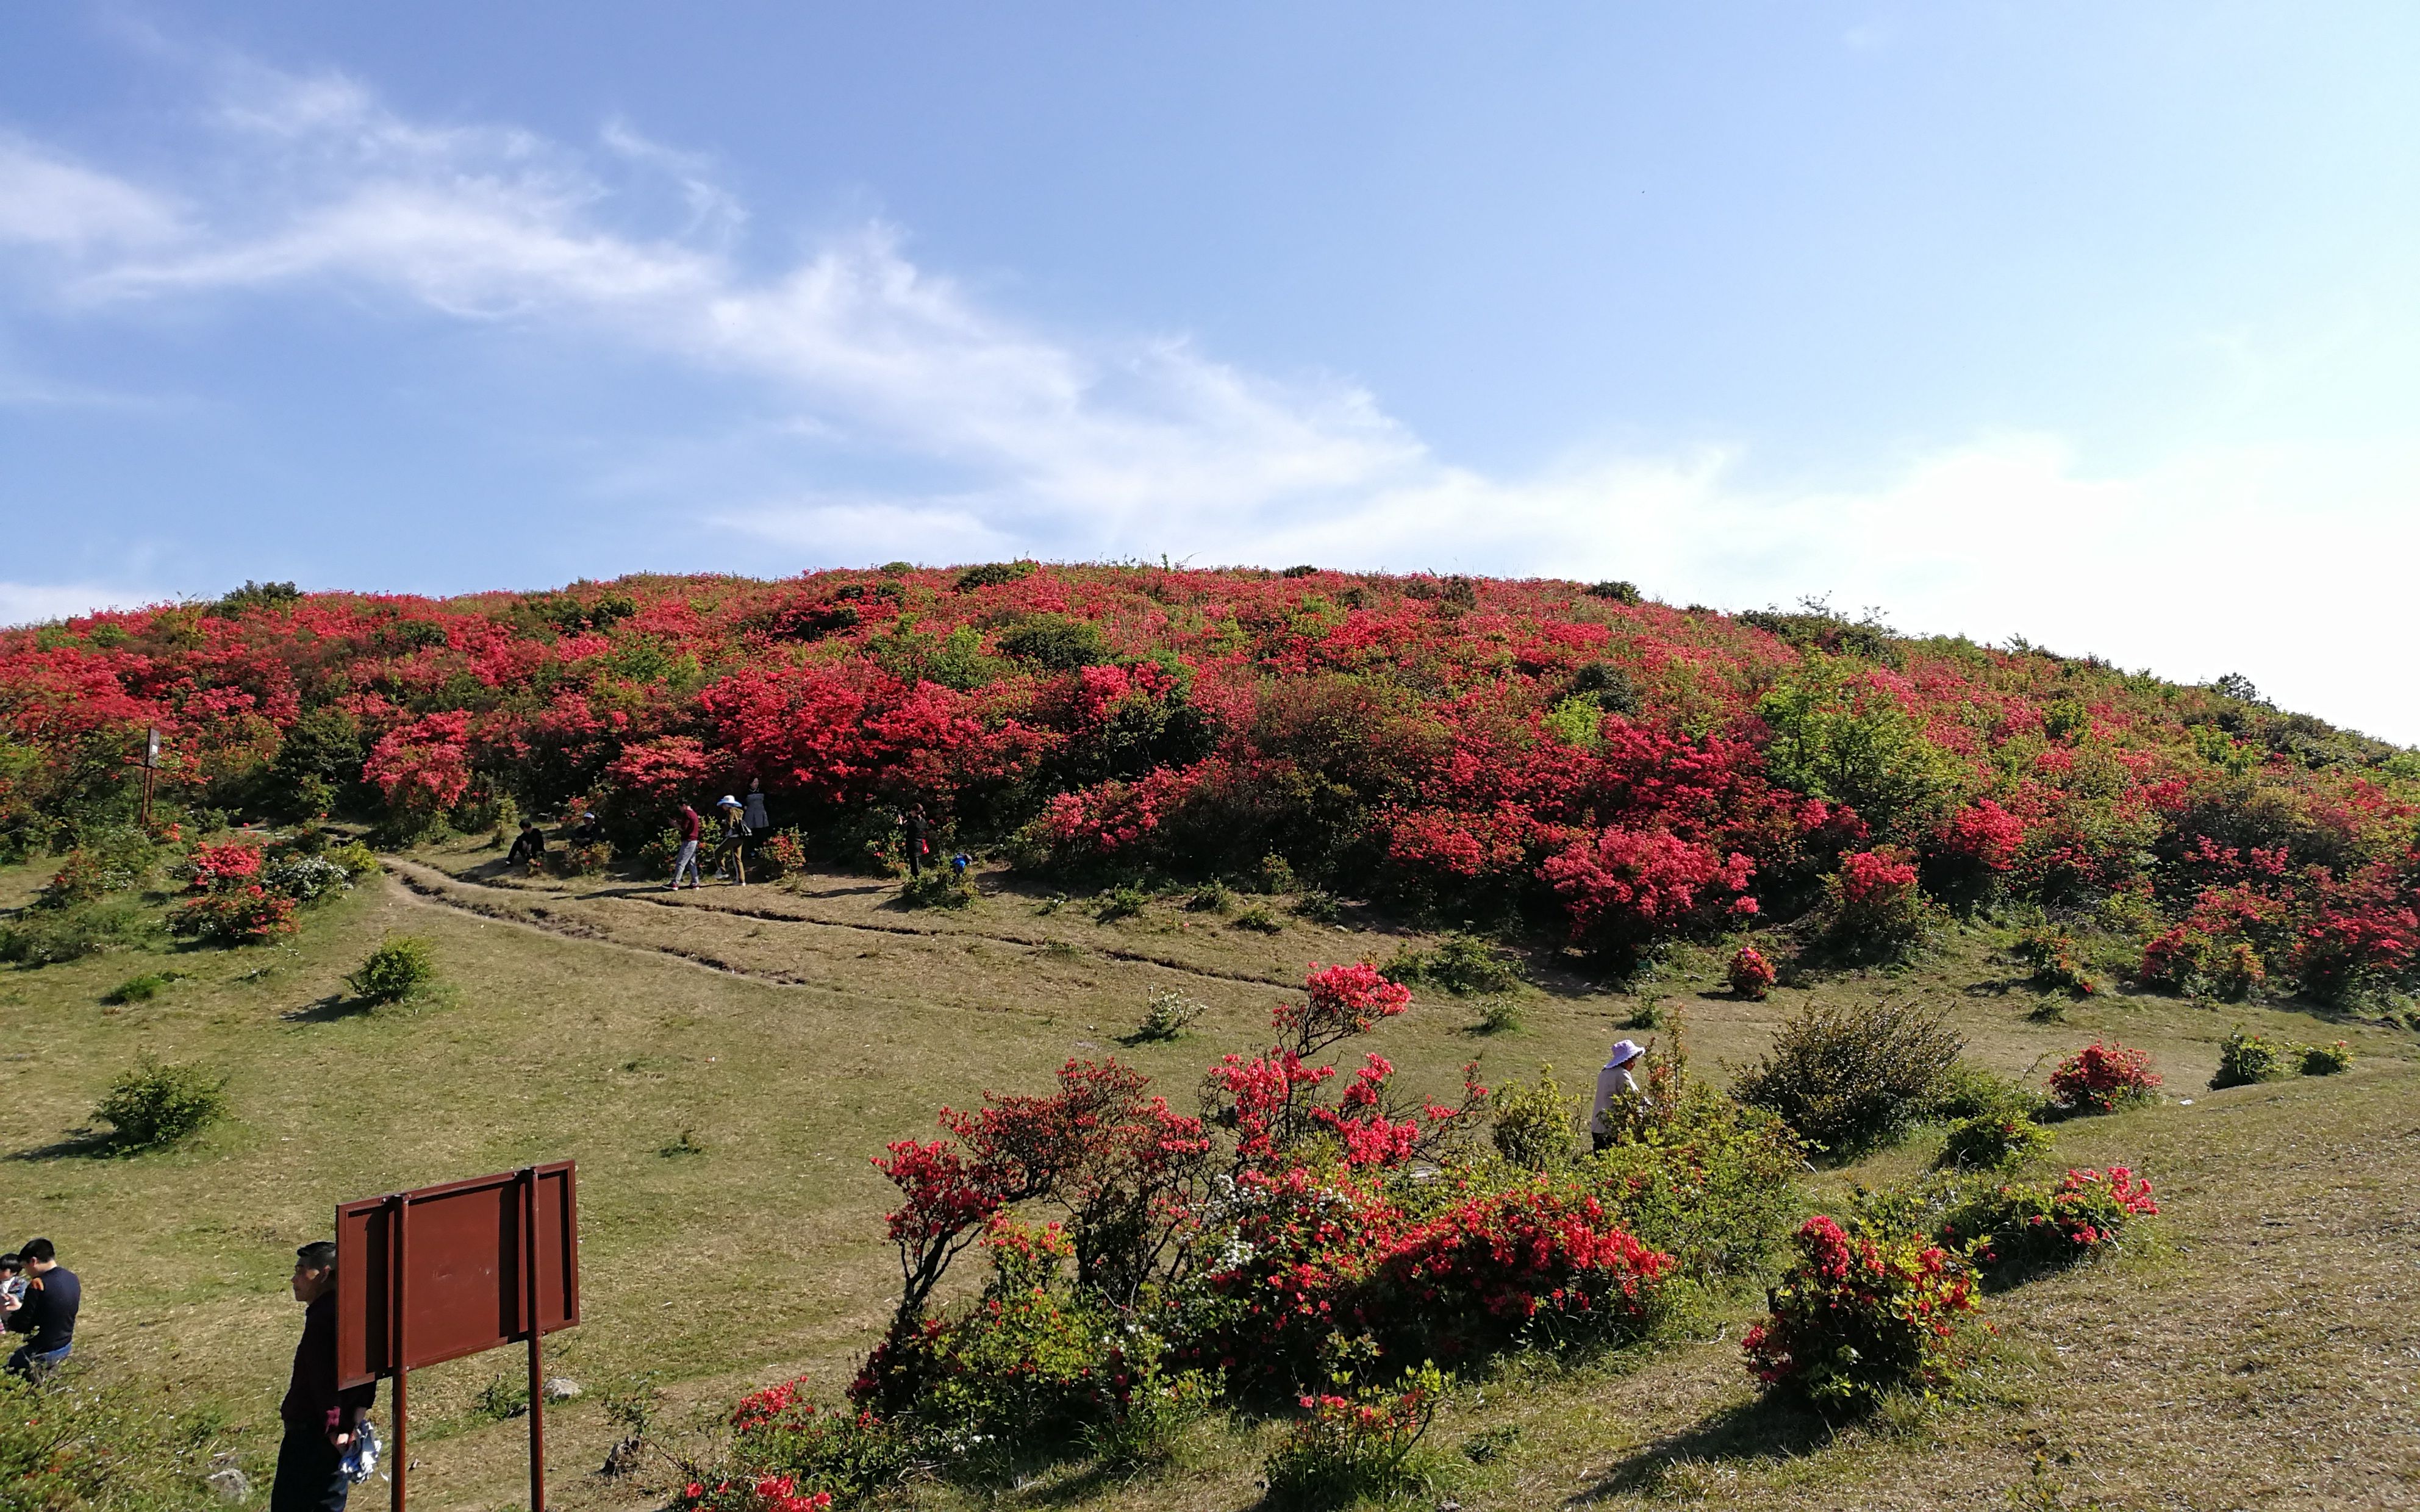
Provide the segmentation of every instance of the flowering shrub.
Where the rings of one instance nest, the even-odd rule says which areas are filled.
[[[2335,1074],[2350,1070],[2354,1057],[2346,1041],[2338,1041],[2327,1045],[2305,1045],[2302,1051],[2302,1071],[2307,1075],[2323,1075]]]
[[[1391,1387],[1354,1387],[1346,1381],[1334,1389],[1302,1395],[1298,1402],[1305,1413],[1265,1462],[1264,1472],[1270,1504],[1277,1507],[1328,1508],[1393,1495],[1419,1482],[1414,1456],[1446,1394],[1445,1377],[1432,1365],[1407,1373]]]
[[[2046,991],[2064,992],[2079,997],[2091,996],[2099,986],[2073,956],[2073,941],[2064,930],[2049,926],[2036,926],[2023,931],[2009,951],[2032,968],[2033,984]]]
[[[2151,1070],[2148,1053],[2098,1041],[2060,1063],[2048,1079],[2054,1103],[2069,1112],[2106,1113],[2151,1100],[2163,1079]]]
[[[1778,977],[1776,969],[1763,954],[1751,946],[1743,946],[1732,957],[1727,968],[1727,978],[1732,992],[1743,998],[1760,1001],[1765,999]]]
[[[1960,1318],[1975,1306],[1972,1273],[1958,1257],[1921,1235],[1847,1233],[1834,1219],[1820,1215],[1807,1220],[1796,1235],[1797,1258],[1769,1293],[1770,1312],[1742,1340],[1749,1369],[1763,1382],[1799,1392],[1821,1409],[1855,1412],[1870,1410],[1890,1390],[1904,1388],[1931,1394],[1947,1385],[1961,1359]]]
[[[805,870],[808,861],[805,846],[797,829],[784,829],[768,836],[758,849],[758,858],[768,879],[799,873]]]
[[[1952,1210],[1940,1232],[1944,1242],[1962,1245],[1977,1266],[1996,1281],[2034,1270],[2066,1264],[2118,1244],[2133,1220],[2160,1213],[2149,1182],[2121,1165],[2105,1170],[2071,1169],[2054,1186],[2006,1184],[1983,1192]]]
[[[2293,1073],[2298,1068],[2299,1054],[2295,1047],[2240,1028],[2229,1033],[2222,1042],[2219,1065],[2210,1086],[2220,1088],[2281,1079]]]
[[[692,1480],[671,1502],[681,1512],[830,1512],[834,1501],[830,1491],[800,1492],[793,1475],[769,1474],[750,1478],[719,1480],[711,1484]]]
[[[1839,872],[1825,879],[1823,938],[1832,949],[1851,960],[1887,960],[1903,956],[1920,943],[1935,925],[1937,910],[1921,894],[1916,866],[1900,851],[1886,850],[1854,853],[1842,858]]]
[[[258,944],[297,930],[296,900],[271,892],[258,883],[225,886],[187,899],[177,907],[169,921],[174,932],[213,944],[231,945]]]
[[[199,889],[244,884],[259,875],[265,860],[260,850],[239,841],[216,844],[205,844],[196,846],[190,858],[194,873],[194,886]]]
[[[2048,1153],[2053,1142],[2050,1134],[2024,1115],[2007,1113],[1982,1115],[1954,1121],[1947,1128],[1944,1148],[1935,1164],[1944,1168],[1978,1170],[2008,1170]]]

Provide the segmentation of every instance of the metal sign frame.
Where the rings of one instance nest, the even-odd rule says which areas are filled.
[[[392,1508],[405,1512],[409,1461],[407,1433],[408,1371],[520,1341],[528,1345],[532,1512],[545,1512],[541,1336],[580,1322],[575,1163],[565,1161],[342,1204],[337,1208],[337,1374],[340,1389],[393,1376]]]

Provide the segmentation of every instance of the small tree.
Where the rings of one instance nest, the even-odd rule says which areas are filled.
[[[1767,1056],[1739,1079],[1739,1098],[1780,1114],[1800,1134],[1838,1157],[1887,1144],[1928,1113],[1962,1044],[1941,1011],[1901,1002],[1846,1006],[1808,1005],[1781,1026]]]
[[[411,936],[391,936],[380,944],[345,981],[360,998],[372,1003],[397,1003],[416,995],[434,981],[436,973],[431,949],[426,941]]]

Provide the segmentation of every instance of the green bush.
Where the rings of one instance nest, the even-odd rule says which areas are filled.
[[[1472,1031],[1485,1036],[1516,1030],[1522,1026],[1523,1017],[1517,1003],[1508,998],[1490,997],[1478,1004],[1478,1017],[1472,1027]]]
[[[1274,935],[1282,930],[1282,923],[1264,906],[1256,904],[1243,909],[1234,916],[1232,921],[1233,927]]]
[[[2350,1069],[2354,1058],[2346,1041],[2338,1041],[2327,1045],[2309,1045],[2302,1049],[2302,1071],[2308,1075],[2325,1075],[2340,1073]]]
[[[189,1398],[178,1393],[97,1381],[73,1363],[41,1387],[16,1375],[0,1376],[0,1508],[8,1512],[82,1512],[86,1509],[135,1512],[213,1512],[224,1505],[205,1481],[214,1458],[227,1449],[214,1416],[179,1406]]]
[[[1139,886],[1122,885],[1104,890],[1099,896],[1095,912],[1096,920],[1109,922],[1141,915],[1149,902],[1149,896]]]
[[[375,949],[357,970],[344,979],[357,996],[370,1003],[389,1004],[400,1002],[424,991],[435,979],[435,964],[429,944],[414,936],[391,936]]]
[[[1186,996],[1172,988],[1150,994],[1144,1017],[1134,1032],[1133,1039],[1139,1041],[1173,1040],[1206,1011],[1207,1004]]]
[[[2054,1184],[2009,1183],[1984,1189],[1950,1209],[1938,1234],[1943,1244],[1962,1249],[1976,1266],[1998,1285],[2036,1271],[2070,1264],[2121,1244],[2130,1227],[2139,1219],[2159,1215],[2149,1183],[2121,1165],[2106,1169],[2072,1169]]]
[[[2294,1073],[2299,1057],[2292,1046],[2238,1028],[2223,1041],[2218,1069],[2210,1085],[2215,1089],[2282,1079]]]
[[[1194,888],[1187,897],[1186,906],[1190,911],[1226,915],[1233,908],[1233,894],[1223,882],[1213,880]]]
[[[132,941],[144,932],[149,920],[129,900],[88,904],[62,911],[44,909],[24,911],[0,930],[0,961],[39,966],[74,961]]]
[[[1798,1133],[1832,1157],[1842,1160],[1893,1142],[1932,1108],[1962,1044],[1942,1012],[1905,1002],[1807,1006],[1781,1026],[1767,1055],[1741,1077],[1737,1090],[1741,1100],[1779,1114]]]
[[[2022,1114],[1985,1114],[1959,1119],[1948,1125],[1943,1149],[1934,1164],[1941,1168],[1971,1170],[2010,1170],[2048,1153],[2053,1142],[2049,1133]]]
[[[1108,661],[1111,651],[1097,626],[1090,622],[1054,614],[1037,614],[1000,630],[993,639],[1001,655],[1045,671],[1069,671]]]
[[[1578,1100],[1566,1094],[1553,1076],[1551,1065],[1543,1065],[1536,1083],[1526,1086],[1516,1083],[1497,1089],[1489,1099],[1491,1140],[1499,1156],[1509,1163],[1534,1170],[1544,1170],[1569,1163],[1579,1146]]]
[[[1524,979],[1517,964],[1508,953],[1482,938],[1463,933],[1450,933],[1429,949],[1403,949],[1384,967],[1384,974],[1396,981],[1427,983],[1458,995],[1508,991],[1519,986]]]
[[[1107,1421],[1087,1426],[1081,1437],[1085,1452],[1104,1469],[1128,1473],[1162,1465],[1172,1459],[1185,1429],[1209,1416],[1220,1404],[1217,1379],[1195,1369],[1168,1374],[1154,1365],[1128,1386],[1123,1409]]]
[[[1332,924],[1342,916],[1342,903],[1333,894],[1315,888],[1301,893],[1292,903],[1291,910],[1295,916],[1313,922]]]
[[[1264,855],[1254,870],[1253,884],[1256,890],[1264,894],[1274,895],[1294,891],[1298,885],[1295,870],[1283,856],[1271,854]]]
[[[1037,571],[1038,563],[1028,559],[1012,562],[977,564],[962,571],[954,581],[955,592],[963,593],[1018,581]]]
[[[116,1006],[150,1001],[163,988],[182,974],[173,971],[143,973],[129,979],[104,995],[104,1001]]]
[[[1419,1455],[1419,1445],[1446,1393],[1447,1381],[1433,1364],[1408,1373],[1391,1387],[1356,1387],[1342,1381],[1308,1398],[1308,1410],[1264,1463],[1267,1503],[1272,1508],[1333,1509],[1393,1497],[1423,1486],[1429,1473]]]
[[[1987,1117],[2020,1117],[2036,1119],[2046,1110],[2046,1101],[2024,1083],[1998,1075],[1961,1057],[1945,1072],[1936,1088],[1928,1116],[1952,1121]]]
[[[1703,1281],[1753,1274],[1786,1236],[1791,1217],[1801,1209],[1797,1181],[1804,1169],[1804,1147],[1798,1136],[1771,1111],[1751,1107],[1704,1083],[1683,1082],[1653,1117],[1625,1132],[1621,1140],[1584,1162],[1591,1187],[1637,1240],[1674,1257],[1683,1274]]]
[[[2042,991],[2063,992],[2081,998],[2097,994],[2100,986],[2074,956],[2074,942],[2066,931],[2044,924],[2024,930],[2010,948],[2010,953],[2032,968],[2031,983]]]
[[[902,905],[907,907],[957,909],[970,906],[979,901],[979,893],[970,878],[945,867],[936,867],[910,877],[902,885],[899,896]]]
[[[144,1051],[133,1067],[118,1075],[94,1107],[94,1118],[111,1127],[116,1144],[132,1150],[178,1144],[225,1115],[225,1075],[215,1075],[200,1065],[164,1063]]]

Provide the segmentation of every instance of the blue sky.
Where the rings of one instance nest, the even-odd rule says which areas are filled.
[[[0,622],[222,589],[247,577],[425,593],[550,585],[574,577],[1046,555],[1630,577],[1667,600],[1744,608],[1821,594],[1914,629],[2029,640],[2195,681],[2240,670],[2282,702],[2396,739],[2420,741],[2420,681],[2400,672],[2420,493],[2420,96],[2403,76],[2420,33],[2411,7],[1801,4],[1780,5],[1029,7],[107,5],[9,8],[0,37]]]

